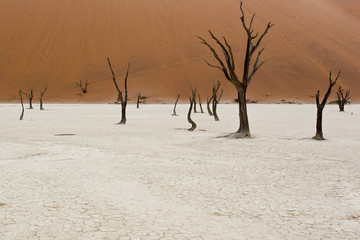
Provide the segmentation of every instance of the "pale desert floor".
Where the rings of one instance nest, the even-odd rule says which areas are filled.
[[[216,122],[206,114],[194,114],[194,119],[202,131],[189,132],[180,128],[190,127],[186,120],[187,105],[178,106],[179,117],[172,117],[172,105],[143,105],[137,110],[134,105],[128,105],[128,122],[126,126],[116,125],[120,118],[120,105],[45,105],[46,111],[26,110],[24,121],[18,121],[21,109],[19,105],[0,104],[0,239],[192,239],[355,239],[360,237],[360,105],[347,106],[345,114],[338,112],[337,106],[326,106],[324,114],[324,134],[326,141],[310,140],[315,133],[316,105],[248,105],[253,139],[236,140],[217,137],[236,130],[238,126],[237,105],[220,105],[218,110],[221,121]],[[61,134],[76,134],[71,136],[61,136]]]

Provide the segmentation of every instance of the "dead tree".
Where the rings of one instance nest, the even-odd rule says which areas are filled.
[[[194,113],[197,113],[196,104],[196,96],[197,88],[194,88],[190,85],[192,93],[192,97],[194,108]]]
[[[200,93],[198,93],[198,97],[199,101],[198,102],[200,107],[201,113],[204,113],[202,106],[202,101],[201,100]]]
[[[329,97],[331,93],[332,88],[336,83],[341,73],[340,70],[335,80],[333,82],[332,79],[332,74],[330,70],[329,79],[329,86],[327,91],[321,103],[320,104],[319,94],[320,96],[320,91],[318,90],[316,95],[317,115],[316,134],[313,138],[313,139],[318,140],[325,140],[323,136],[322,127],[322,116],[323,110]]]
[[[178,101],[180,97],[180,94],[178,94],[174,107],[172,116],[178,116],[176,112],[176,108]]]
[[[137,93],[137,108],[139,108],[140,101],[141,97],[141,93],[139,93],[141,92]]]
[[[207,110],[210,116],[213,116],[213,114],[210,108],[210,103],[212,102],[213,96],[209,97],[211,98],[207,97],[206,103],[207,101]]]
[[[190,105],[187,118],[189,123],[193,126],[187,130],[191,131],[195,130],[197,126],[195,122],[191,119],[191,114],[194,103],[194,99],[192,98],[195,98],[190,96],[189,98],[190,100]]]
[[[86,80],[84,84],[82,81],[81,79],[77,84],[76,82],[77,86],[79,86],[84,94],[88,93],[87,92],[87,88],[89,84],[88,80],[87,82]]]
[[[223,89],[222,88],[220,96],[218,96],[218,91],[220,87],[221,84],[220,81],[217,81],[217,84],[215,84],[214,83],[213,88],[212,105],[213,113],[215,121],[219,121],[219,118],[217,114],[217,105],[219,102],[221,98],[223,93]]]
[[[45,110],[43,107],[43,97],[48,87],[46,87],[42,90],[40,90],[40,110]]]
[[[345,97],[344,95],[344,91],[341,87],[340,85],[339,88],[337,92],[338,102],[339,108],[342,113],[344,110],[344,105],[348,103],[350,98],[351,98],[350,95],[350,90],[346,90]]]
[[[246,24],[244,11],[242,10],[242,1],[240,4],[240,8],[242,15],[240,18],[242,22],[243,27],[247,34],[247,46],[245,51],[245,55],[242,80],[240,80],[235,72],[235,61],[233,55],[231,46],[228,43],[225,37],[223,37],[223,43],[209,31],[211,37],[221,48],[225,58],[225,63],[219,56],[214,48],[203,38],[199,37],[202,43],[208,47],[219,64],[220,65],[213,65],[206,61],[205,62],[211,67],[217,68],[223,72],[227,80],[231,82],[237,90],[238,94],[239,110],[240,126],[237,132],[232,136],[236,138],[250,137],[250,130],[248,120],[246,101],[246,92],[249,85],[258,70],[265,62],[259,62],[261,55],[264,49],[258,51],[256,60],[251,71],[250,70],[250,66],[253,55],[255,54],[265,36],[273,25],[270,21],[259,38],[258,39],[259,33],[254,34],[253,23],[255,13],[252,17],[249,25]]]
[[[34,87],[30,88],[29,89],[29,93],[26,93],[24,92],[29,101],[29,109],[33,109],[32,103],[34,95]]]
[[[22,112],[19,120],[22,120],[24,115],[24,108],[22,94],[21,88],[19,91],[20,101],[21,99]]]
[[[116,81],[115,75],[112,68],[109,58],[107,58],[108,63],[113,77],[113,81],[115,86],[118,93],[118,100],[120,101],[121,105],[121,110],[122,108],[121,115],[121,122],[120,120],[119,124],[126,124],[126,108],[128,99],[127,82],[129,71],[130,65],[130,61],[128,64],[127,70],[124,83],[125,91],[125,96],[123,96],[123,92],[120,90]]]

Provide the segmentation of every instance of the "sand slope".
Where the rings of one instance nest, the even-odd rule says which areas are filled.
[[[181,1],[157,0],[150,1],[108,0],[104,1],[88,0],[3,0],[0,9],[0,101],[16,99],[18,88],[50,86],[46,99],[58,101],[113,101],[116,95],[106,61],[106,57],[110,57],[118,76],[123,76],[128,61],[132,62],[129,80],[130,98],[134,99],[136,92],[140,91],[151,99],[162,101],[176,97],[176,93],[180,92],[185,100],[189,92],[189,82],[198,86],[203,96],[208,95],[213,81],[225,78],[215,69],[210,69],[202,60],[212,60],[209,52],[195,36],[200,35],[209,39],[207,30],[210,29],[219,36],[226,36],[233,46],[240,76],[244,46],[244,31],[240,25],[238,0],[217,1],[213,0]],[[311,100],[309,95],[313,95],[318,87],[325,91],[329,69],[342,69],[341,85],[352,90],[353,98],[359,98],[360,57],[360,29],[359,8],[355,1],[315,0],[298,1],[292,0],[245,1],[245,10],[249,17],[255,10],[257,14],[255,25],[257,30],[262,31],[269,19],[276,24],[267,36],[263,46],[267,48],[263,56],[267,63],[259,72],[249,89],[249,97],[262,99],[275,98],[297,98]],[[74,83],[80,80],[90,80],[89,93],[85,96],[78,95],[79,90]],[[236,96],[232,86],[224,81],[225,95],[229,100]]]

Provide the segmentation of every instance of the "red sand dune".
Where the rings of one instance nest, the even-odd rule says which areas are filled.
[[[226,36],[234,50],[238,74],[241,75],[241,71],[245,40],[245,33],[240,22],[239,0],[176,0],[136,0],[1,0],[0,13],[0,101],[10,101],[18,98],[18,88],[26,89],[34,85],[38,89],[44,86],[50,86],[45,98],[49,101],[85,102],[89,101],[104,102],[113,102],[117,97],[106,60],[109,56],[118,78],[122,82],[128,61],[131,61],[129,81],[130,98],[135,99],[136,92],[140,92],[155,102],[172,101],[180,91],[184,101],[190,93],[189,84],[197,85],[204,99],[210,92],[212,83],[218,79],[223,82],[225,97],[229,100],[235,97],[235,90],[216,69],[209,68],[202,60],[206,59],[214,63],[210,52],[201,44],[196,34],[210,40],[207,30],[211,29],[217,36]],[[265,49],[263,56],[266,63],[256,76],[248,89],[248,97],[266,100],[271,99],[289,99],[310,100],[319,87],[323,94],[327,87],[329,70],[343,70],[339,82],[346,88],[351,88],[353,99],[360,99],[360,15],[359,0],[260,0],[252,1],[246,0],[243,5],[249,21],[253,12],[257,13],[255,21],[256,30],[262,31],[269,20],[276,24],[263,41]],[[80,80],[86,80],[90,82],[88,94],[82,97],[76,83]]]

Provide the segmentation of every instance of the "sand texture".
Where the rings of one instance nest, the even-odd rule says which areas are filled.
[[[212,83],[218,79],[223,81],[225,99],[232,100],[236,95],[233,88],[216,69],[209,68],[203,61],[206,59],[214,63],[210,52],[200,42],[196,34],[210,40],[207,30],[211,29],[218,37],[226,36],[234,51],[238,75],[242,74],[241,70],[245,44],[245,33],[240,22],[239,0],[225,0],[221,1],[209,0],[154,0],[150,1],[110,0],[103,1],[95,0],[1,0],[0,13],[0,101],[8,101],[17,99],[18,89],[35,86],[38,90],[45,86],[50,86],[47,95],[49,101],[92,102],[113,102],[116,98],[116,92],[111,81],[111,75],[105,58],[110,57],[117,75],[122,81],[128,61],[132,62],[129,80],[130,99],[134,99],[138,91],[153,101],[168,102],[176,97],[177,92],[181,93],[183,101],[190,94],[189,83],[197,86],[204,97],[210,94]],[[339,82],[345,87],[352,90],[353,100],[360,99],[360,46],[360,11],[358,1],[352,0],[269,0],[244,1],[244,7],[249,22],[252,13],[257,13],[254,25],[257,31],[262,31],[269,20],[276,24],[262,43],[266,48],[262,58],[267,62],[260,70],[249,88],[248,94],[249,98],[265,99],[290,99],[310,100],[319,87],[323,92],[327,86],[329,69],[344,71]],[[76,84],[79,80],[90,81],[88,94],[82,96]]]

